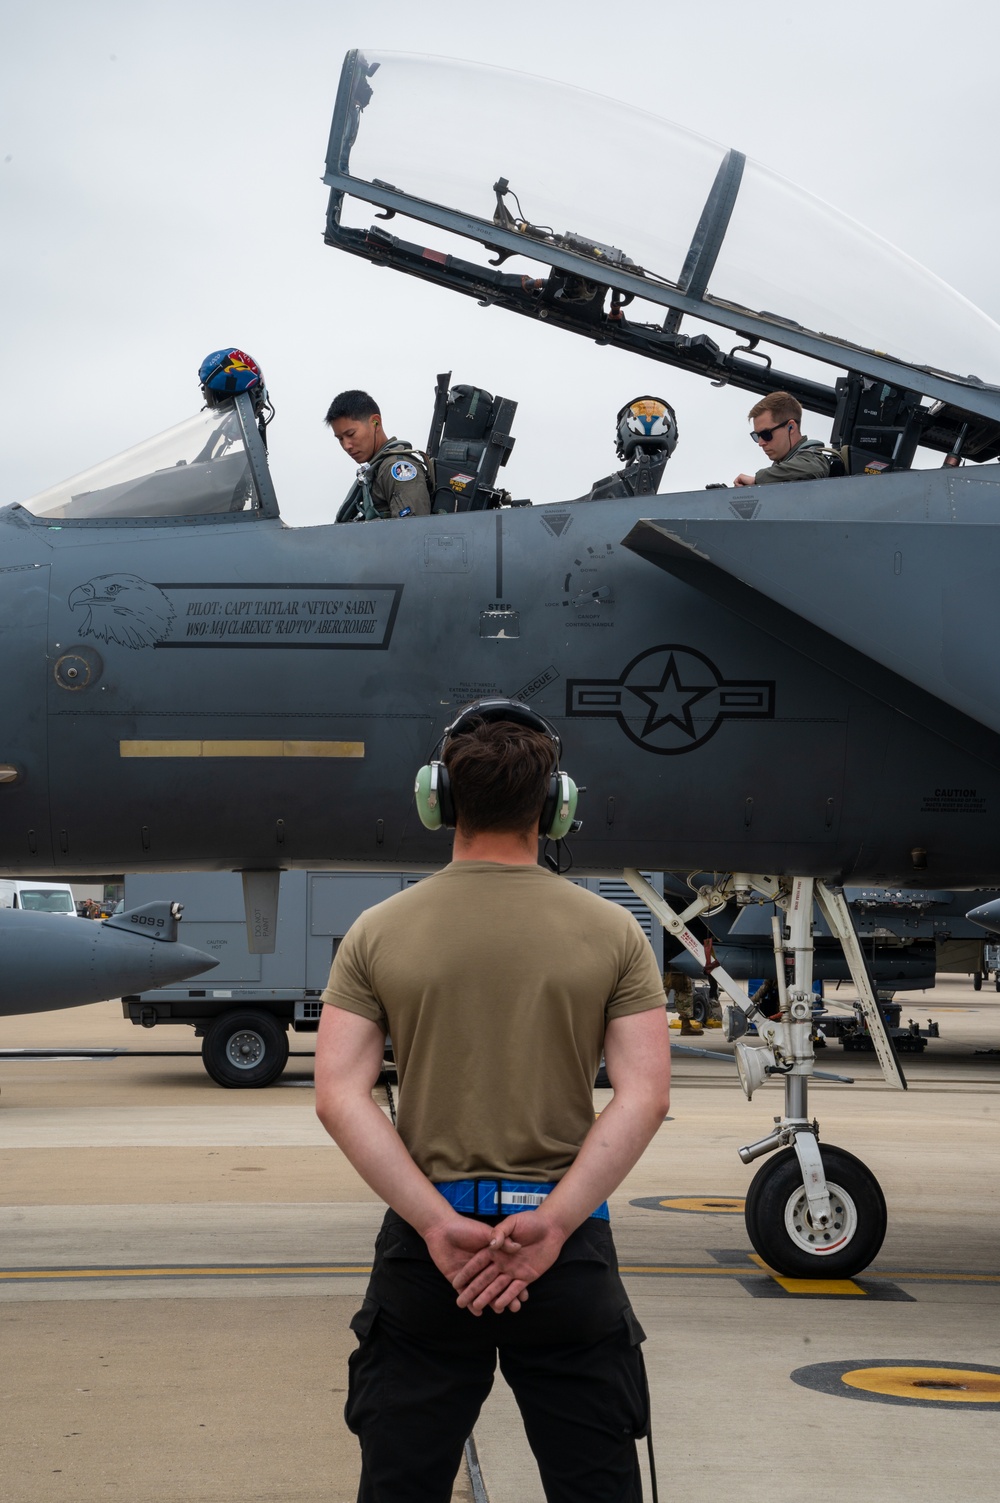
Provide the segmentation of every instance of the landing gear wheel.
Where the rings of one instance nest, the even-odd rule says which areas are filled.
[[[975,972],[973,976],[973,986],[975,991],[978,992],[982,990],[983,977],[981,972]]]
[[[202,1058],[207,1073],[219,1085],[231,1088],[267,1087],[280,1076],[287,1062],[289,1051],[287,1032],[270,1013],[255,1011],[234,1011],[217,1018],[208,1029],[202,1044]]]
[[[695,994],[692,1001],[691,1021],[698,1024],[703,1025],[707,1022],[708,1016],[708,1003],[706,998]]]
[[[881,1188],[868,1167],[850,1153],[832,1146],[822,1145],[820,1149],[833,1212],[831,1226],[822,1232],[812,1226],[799,1163],[794,1148],[788,1148],[767,1159],[752,1181],[746,1199],[745,1219],[750,1240],[761,1258],[781,1276],[810,1279],[849,1278],[869,1266],[881,1247],[887,1226],[887,1211]]]

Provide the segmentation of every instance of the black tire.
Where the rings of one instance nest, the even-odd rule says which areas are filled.
[[[976,971],[973,976],[973,986],[975,991],[977,992],[981,991],[983,979],[982,973]]]
[[[708,1009],[707,1000],[702,996],[695,994],[692,1001],[691,1021],[701,1025],[706,1023],[708,1016]]]
[[[868,1167],[850,1153],[833,1146],[821,1145],[821,1155],[834,1209],[834,1226],[825,1236],[834,1239],[831,1247],[819,1241],[804,1213],[805,1197],[801,1172],[794,1148],[786,1148],[767,1159],[752,1181],[746,1198],[745,1219],[751,1242],[762,1259],[781,1276],[811,1279],[850,1278],[872,1263],[882,1245],[887,1225],[887,1210],[881,1188]]]
[[[289,1053],[287,1030],[271,1014],[260,1011],[234,1011],[222,1015],[213,1022],[202,1041],[202,1059],[207,1073],[219,1085],[229,1088],[258,1088],[268,1086],[280,1076],[286,1065]]]

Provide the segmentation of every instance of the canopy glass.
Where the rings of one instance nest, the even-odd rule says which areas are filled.
[[[256,497],[249,462],[236,413],[232,407],[206,411],[23,502],[26,509],[38,517],[53,520],[90,520],[104,518],[150,518],[170,516],[196,516],[243,511]]]
[[[341,139],[331,141],[331,156],[352,179],[390,185],[402,193],[490,223],[494,212],[493,183],[504,177],[518,198],[523,219],[561,234],[574,233],[618,248],[662,284],[677,285],[726,148],[643,110],[568,86],[476,64],[403,54],[358,53],[354,104],[340,119]],[[965,378],[1000,384],[1000,326],[937,277],[854,220],[758,163],[746,162],[724,240],[708,282],[703,312],[712,320],[738,329],[740,308],[773,320],[777,344],[782,321],[829,339]]]

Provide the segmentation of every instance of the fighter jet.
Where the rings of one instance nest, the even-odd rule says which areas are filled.
[[[813,901],[844,948],[887,1079],[903,1086],[841,885],[1000,886],[1000,852],[990,816],[1000,799],[1000,691],[992,671],[994,546],[1000,506],[1000,414],[1000,328],[915,263],[744,156],[617,103],[533,79],[447,61],[349,53],[337,95],[327,161],[327,243],[552,327],[763,395],[780,387],[829,420],[840,479],[669,495],[603,476],[580,501],[516,506],[490,479],[510,445],[511,402],[459,386],[447,392],[432,516],[393,521],[286,528],[266,463],[267,404],[257,364],[231,349],[203,381],[211,405],[184,425],[0,514],[0,617],[10,714],[0,735],[0,870],[31,875],[164,870],[243,870],[254,945],[272,944],[277,873],[283,868],[425,869],[448,860],[447,840],[420,825],[412,781],[460,704],[498,694],[530,703],[557,725],[582,798],[582,828],[549,854],[560,870],[625,876],[730,999],[729,1034],[738,1040],[755,1008],[689,928],[696,916],[763,897],[785,915],[776,940],[795,960],[778,1016],[756,1020],[762,1044],[741,1060],[750,1085],[769,1071],[785,1082],[785,1112],[776,1130],[740,1151],[747,1162],[767,1154],[747,1197],[750,1234],[768,1264],[790,1275],[848,1276],[875,1256],[885,1229],[884,1198],[864,1164],[817,1140],[809,1113]],[[714,873],[678,910],[647,888],[640,870]],[[461,447],[463,414],[488,412],[493,425]],[[81,797],[82,768],[115,768]],[[442,99],[463,129],[440,131]],[[549,150],[554,121],[573,151]],[[388,232],[392,219],[408,219],[410,239]],[[946,467],[912,470],[918,451]]]
[[[217,966],[218,959],[177,941],[180,905],[158,900],[99,922],[76,919],[58,921],[48,914],[0,908],[0,1017],[83,1005],[174,982]]]

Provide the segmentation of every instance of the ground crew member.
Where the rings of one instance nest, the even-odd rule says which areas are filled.
[[[492,1386],[496,1359],[517,1400],[549,1503],[634,1503],[642,1494],[634,1439],[647,1431],[648,1395],[639,1344],[644,1338],[619,1277],[606,1202],[656,1132],[669,1105],[669,1037],[661,976],[646,937],[628,912],[538,866],[538,832],[554,833],[565,775],[558,772],[559,739],[547,722],[519,703],[499,700],[472,706],[450,727],[418,801],[456,825],[451,865],[362,914],[339,946],[326,991],[316,1051],[316,1106],[323,1124],[370,1187],[388,1203],[366,1298],[352,1325],[360,1344],[351,1359],[346,1421],[361,1441],[360,1503],[449,1503],[466,1439]],[[399,1076],[398,1135],[373,1097],[389,1030]],[[595,1121],[592,1088],[603,1049],[615,1096]]]
[[[681,1034],[686,1035],[697,1035],[703,1032],[702,1026],[694,1020],[694,985],[692,979],[684,973],[670,969],[664,973],[663,982],[664,989],[667,994],[673,993],[673,1007],[677,1013],[681,1022]]]
[[[359,389],[339,393],[328,410],[325,420],[347,454],[358,465],[359,507],[364,520],[429,515],[431,507],[429,466],[425,455],[405,441],[387,437],[383,428],[379,408],[371,396]]]
[[[752,425],[751,436],[772,463],[754,474],[740,473],[733,482],[737,486],[749,486],[780,482],[827,478],[830,473],[831,458],[821,441],[807,439],[801,431],[802,406],[790,393],[780,391],[769,394],[752,407],[748,415]]]

